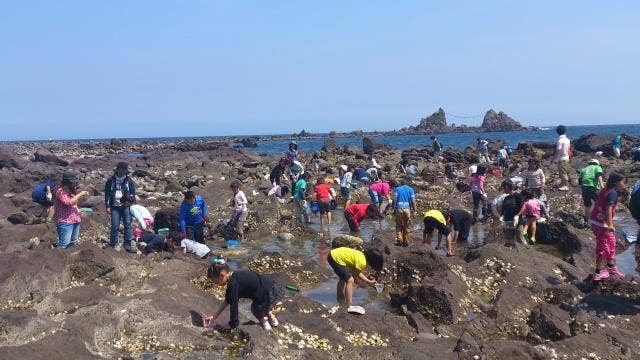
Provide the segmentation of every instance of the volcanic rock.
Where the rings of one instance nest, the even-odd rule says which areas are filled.
[[[491,108],[485,115],[481,128],[487,131],[511,131],[520,130],[523,128],[521,124],[510,117],[506,114],[502,112],[497,113]]]
[[[70,163],[62,159],[61,159],[49,150],[41,146],[35,153],[35,157],[34,161],[39,162],[43,162],[49,164],[64,166],[66,166]]]
[[[393,149],[393,147],[389,145],[383,143],[377,142],[370,138],[364,136],[363,141],[363,149],[365,154],[371,155],[379,151],[389,151]]]

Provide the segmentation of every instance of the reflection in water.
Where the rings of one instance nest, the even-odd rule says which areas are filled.
[[[622,273],[629,275],[638,274],[637,263],[635,256],[636,243],[634,243],[621,253],[616,255],[616,263]],[[634,234],[638,233],[638,223],[626,213],[617,213],[614,219],[617,227],[628,233]]]

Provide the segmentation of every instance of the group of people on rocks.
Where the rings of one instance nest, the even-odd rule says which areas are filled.
[[[284,295],[283,285],[267,276],[246,270],[232,270],[224,256],[214,256],[204,240],[204,229],[209,220],[206,201],[199,195],[187,190],[179,210],[179,232],[174,230],[163,235],[153,232],[154,221],[149,211],[136,203],[136,187],[126,163],[120,162],[104,187],[104,203],[111,220],[111,232],[107,248],[121,249],[118,243],[120,224],[124,225],[124,249],[130,252],[133,238],[147,253],[181,248],[185,254],[190,253],[212,262],[207,271],[207,278],[220,285],[226,285],[225,300],[216,312],[204,318],[205,326],[218,326],[224,329],[238,327],[238,302],[240,298],[253,299],[251,310],[266,331],[279,324],[271,309]],[[291,142],[285,155],[272,170],[269,177],[273,187],[268,194],[278,209],[284,204],[290,188],[298,223],[310,223],[308,201],[315,196],[322,226],[332,222],[331,211],[336,209],[338,198],[344,202],[344,216],[351,232],[358,232],[365,218],[380,219],[391,209],[395,215],[396,246],[408,246],[411,240],[412,215],[417,212],[416,194],[411,185],[411,176],[418,169],[405,169],[416,164],[400,164],[405,176],[398,181],[387,181],[375,159],[371,157],[369,170],[350,165],[339,166],[339,178],[320,175],[320,158],[316,155],[311,161],[317,177],[312,193],[310,183],[311,175],[300,161],[296,142]],[[436,249],[441,249],[444,236],[447,256],[453,256],[453,241],[467,241],[473,224],[495,214],[518,235],[535,245],[537,225],[549,216],[545,191],[546,177],[538,159],[532,157],[520,179],[506,178],[501,183],[502,194],[496,197],[489,207],[486,188],[487,164],[491,162],[487,141],[479,138],[477,145],[480,163],[471,166],[469,183],[464,187],[470,191],[473,207],[472,214],[463,209],[428,209],[422,213],[422,242],[430,246],[436,229],[438,233]],[[596,237],[596,269],[592,279],[600,281],[610,276],[624,277],[615,264],[616,243],[614,217],[618,201],[618,192],[625,189],[625,177],[613,171],[604,182],[604,172],[597,159],[592,159],[580,172],[579,179],[584,205],[585,225],[589,225]],[[78,205],[90,193],[80,189],[77,174],[71,170],[66,170],[59,185],[52,181],[40,184],[33,190],[33,200],[43,205],[47,221],[56,221],[59,248],[70,248],[77,242],[82,214]],[[373,248],[363,252],[345,246],[331,249],[326,260],[339,278],[336,291],[338,299],[347,303],[349,312],[364,313],[364,308],[352,305],[353,284],[375,287],[382,286],[364,273],[367,267],[379,272],[383,266],[382,254]],[[560,125],[556,130],[559,136],[552,160],[557,163],[561,191],[569,190],[571,150],[565,127]],[[245,240],[244,225],[247,218],[247,198],[242,190],[242,182],[232,181],[233,209],[229,221],[240,240]],[[350,191],[358,184],[367,185],[371,203],[353,203]],[[511,152],[509,147],[502,147],[498,153],[498,168],[508,168],[507,160]],[[227,324],[214,325],[215,321],[229,305],[231,317]],[[435,159],[439,157],[443,145],[432,136]],[[631,192],[640,202],[640,180]],[[132,229],[132,218],[137,220],[139,227]],[[281,183],[285,175],[291,187]],[[339,195],[330,184],[339,186]]]

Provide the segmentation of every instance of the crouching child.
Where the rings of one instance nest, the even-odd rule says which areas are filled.
[[[227,330],[237,328],[239,324],[238,307],[239,299],[243,298],[252,300],[251,309],[252,314],[256,317],[264,330],[269,331],[280,324],[272,311],[273,306],[284,297],[284,287],[277,281],[267,276],[261,275],[255,272],[247,270],[242,270],[232,271],[228,265],[225,259],[215,258],[212,263],[207,272],[207,276],[210,280],[219,285],[226,285],[225,299],[215,313],[204,318],[204,325],[207,327],[215,327],[214,322],[227,307],[230,306],[230,318],[227,324],[219,325],[220,330]]]
[[[368,278],[363,272],[369,265],[374,271],[381,271],[383,266],[383,259],[382,255],[378,250],[370,249],[364,252],[346,247],[340,247],[331,250],[327,256],[327,260],[339,279],[337,286],[337,301],[345,301],[348,307],[347,312],[353,312],[352,300],[353,288],[354,282],[374,287],[378,284],[376,280]]]

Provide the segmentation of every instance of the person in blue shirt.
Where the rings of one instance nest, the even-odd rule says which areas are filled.
[[[55,180],[50,179],[46,181],[39,184],[33,189],[32,194],[32,200],[37,203],[43,207],[41,217],[44,217],[46,212],[46,217],[44,221],[47,223],[51,223],[53,218],[54,200],[54,195],[56,191],[56,184]]]
[[[619,158],[621,153],[622,141],[621,135],[617,135],[614,139],[613,144],[613,151],[616,158]]]
[[[353,174],[353,178],[356,180],[361,182],[365,184],[369,184],[370,178],[369,174],[365,169],[361,168],[355,168],[355,170]]]
[[[200,195],[196,195],[191,191],[187,191],[184,196],[184,199],[180,208],[180,231],[183,238],[188,238],[204,244],[204,225],[208,220],[206,201]]]
[[[411,212],[416,210],[415,197],[415,193],[412,187],[409,186],[410,180],[404,177],[401,181],[401,186],[394,189],[394,199],[396,222],[396,245],[403,246],[408,246],[409,242],[409,232],[411,224]]]

